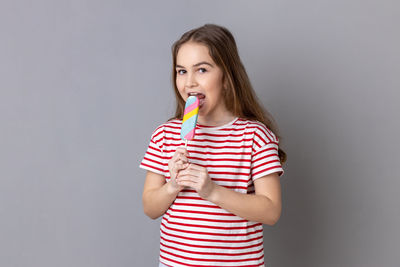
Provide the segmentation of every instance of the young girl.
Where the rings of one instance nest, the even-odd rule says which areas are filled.
[[[172,47],[173,65],[173,80],[177,104],[175,117],[160,126],[153,132],[149,146],[140,167],[147,170],[143,193],[143,205],[145,214],[154,219],[163,215],[160,228],[160,266],[264,266],[263,235],[262,224],[275,225],[281,215],[281,193],[280,176],[284,173],[281,165],[286,159],[286,155],[278,146],[279,140],[271,116],[267,117],[257,100],[244,67],[241,62],[233,35],[225,28],[211,23],[185,33]],[[198,120],[194,139],[189,141],[186,150],[180,136],[180,130],[186,98],[195,94],[200,100]]]

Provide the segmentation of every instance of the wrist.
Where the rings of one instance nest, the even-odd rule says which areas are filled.
[[[213,183],[213,186],[211,191],[207,198],[207,200],[213,203],[218,205],[220,196],[220,192],[221,186],[215,183]]]
[[[173,181],[170,181],[165,184],[167,193],[168,195],[172,195],[176,196],[180,191],[179,187],[176,185],[175,187],[172,182]]]

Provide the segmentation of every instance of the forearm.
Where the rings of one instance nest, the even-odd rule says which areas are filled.
[[[179,191],[174,190],[169,183],[165,183],[164,185],[158,188],[149,189],[143,193],[142,197],[144,213],[151,218],[155,219],[163,215],[170,206],[175,199]]]
[[[261,222],[261,223],[269,225],[274,225],[279,219],[281,211],[281,207],[275,204],[266,196],[262,195],[250,194],[246,194],[240,193],[224,187],[215,184],[215,188],[208,198],[208,200],[214,203],[224,209],[238,216],[251,221]]]

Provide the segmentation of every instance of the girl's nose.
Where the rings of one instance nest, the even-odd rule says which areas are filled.
[[[196,84],[195,78],[193,74],[189,74],[187,75],[186,84],[185,84],[187,88],[188,86],[188,88],[196,86],[197,82]]]

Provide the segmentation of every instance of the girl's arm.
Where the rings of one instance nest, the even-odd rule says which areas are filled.
[[[189,167],[179,173],[177,179],[177,184],[184,186],[189,186],[195,189],[201,197],[214,203],[224,209],[238,216],[251,221],[254,221],[269,225],[274,225],[279,220],[281,213],[281,191],[280,178],[276,172],[263,177],[259,178],[254,181],[255,189],[255,194],[243,194],[216,184],[210,179],[206,168],[191,163]]]
[[[142,196],[142,200],[144,212],[146,215],[153,219],[157,218],[164,214],[171,204],[175,199],[181,188],[174,187],[171,182],[165,183],[165,176],[149,171],[147,173]]]
[[[171,179],[167,184],[164,176],[150,171],[147,172],[143,192],[142,199],[143,207],[145,214],[149,216],[150,218],[155,219],[163,215],[175,199],[177,195],[184,187],[177,184],[175,178],[180,170],[181,170],[189,166],[187,157],[188,153],[186,149],[182,147],[178,147],[174,154],[168,163],[168,167]]]
[[[280,217],[282,207],[280,178],[277,173],[274,173],[269,175],[259,178],[254,181],[255,189],[255,194],[243,194],[215,184],[215,188],[210,195],[208,200],[238,216],[249,220],[263,223],[271,226],[277,223]]]

